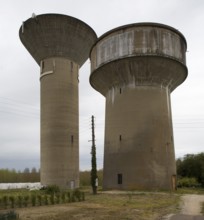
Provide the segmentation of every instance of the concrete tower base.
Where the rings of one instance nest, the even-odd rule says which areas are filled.
[[[104,164],[104,176],[103,189],[110,189],[169,189],[173,188],[173,184],[172,179],[176,173],[174,150],[172,124],[171,117],[170,96],[167,88],[146,86],[138,86],[135,88],[118,88],[109,92],[106,101],[105,141]]]

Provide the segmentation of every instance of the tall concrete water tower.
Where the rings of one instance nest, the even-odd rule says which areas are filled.
[[[88,59],[90,50],[97,38],[95,32],[85,23],[75,18],[69,16],[57,14],[45,14],[36,16],[33,14],[32,18],[25,21],[22,25],[19,32],[20,38],[23,44],[36,61],[40,67],[41,103],[41,166],[40,170],[41,176],[41,182],[43,185],[54,184],[62,188],[73,188],[78,187],[79,183],[79,120],[78,97],[78,85],[79,81],[78,70],[84,63]]]
[[[101,36],[93,47],[91,53],[91,69],[90,82],[92,86],[106,98],[105,136],[104,165],[104,178],[103,185],[104,189],[171,189],[175,187],[175,180],[176,170],[171,110],[170,93],[186,79],[187,75],[186,59],[185,56],[187,45],[184,36],[177,30],[171,27],[165,25],[154,23],[137,23],[116,28],[108,32]]]

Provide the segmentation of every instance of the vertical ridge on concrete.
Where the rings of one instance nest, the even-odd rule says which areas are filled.
[[[41,166],[40,170],[41,176],[41,184],[46,185],[55,184],[62,188],[75,188],[79,186],[79,118],[78,95],[78,79],[79,69],[88,58],[91,47],[95,42],[97,37],[94,31],[85,23],[75,18],[69,16],[57,14],[45,14],[31,18],[24,22],[19,31],[20,39],[26,48],[40,66],[41,100]]]
[[[93,88],[94,88],[106,97],[105,139],[104,154],[104,178],[103,185],[104,189],[171,189],[175,187],[176,168],[175,161],[171,108],[170,93],[186,79],[187,75],[186,60],[185,56],[186,50],[186,40],[180,32],[173,28],[165,25],[153,23],[139,23],[119,27],[108,32],[101,36],[91,50],[91,69],[90,82]]]

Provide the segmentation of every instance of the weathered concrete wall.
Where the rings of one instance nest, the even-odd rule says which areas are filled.
[[[182,34],[176,30],[168,26],[151,23],[141,23],[137,24],[128,25],[114,29],[102,35],[92,49],[91,54],[91,68],[90,83],[99,92],[106,97],[105,141],[104,152],[104,189],[173,189],[173,180],[176,174],[173,134],[171,110],[170,93],[187,78],[187,70],[185,63],[186,41]]]
[[[174,29],[164,25],[159,25],[148,23],[139,23],[141,24],[130,25],[124,26],[120,28],[117,28],[103,35],[98,41],[96,46],[95,46],[94,57],[91,57],[92,63],[92,71],[104,64],[113,60],[118,59],[125,57],[128,57],[144,55],[155,55],[169,57],[175,59],[184,64],[186,63],[185,55],[186,47],[186,43],[185,39],[182,34]]]
[[[184,71],[186,60],[185,54],[187,45],[185,39],[182,34],[175,29],[165,25],[150,23],[141,23],[137,24],[128,25],[114,29],[106,33],[99,38],[96,45],[92,48],[91,57],[91,69],[92,73],[90,77],[90,82],[93,87],[105,96],[110,88],[114,86],[127,86],[127,84],[136,85],[157,85],[168,86],[171,91],[172,91],[180,84],[184,81],[187,76],[187,70]]]
[[[78,104],[78,71],[79,65],[67,59],[53,57],[41,61],[41,115],[41,183],[44,185],[51,184],[55,184],[61,187],[65,186],[69,188],[72,184],[79,187],[79,126],[78,115],[79,111]]]
[[[45,185],[54,184],[62,188],[75,188],[79,186],[79,118],[78,95],[78,83],[79,67],[87,60],[91,48],[97,37],[94,31],[85,23],[75,18],[64,15],[54,14],[40,15],[34,18],[31,18],[24,22],[19,31],[21,41],[36,61],[40,66],[41,98],[41,184]]]
[[[22,42],[26,48],[30,53],[39,65],[41,60],[51,57],[66,57],[82,66],[87,59],[89,55],[90,49],[97,38],[95,33],[87,24],[82,21],[70,16],[57,14],[42,14],[44,15],[39,15],[34,18],[30,18],[23,23],[19,31],[20,38]]]
[[[171,176],[176,173],[172,124],[171,117],[170,96],[167,88],[150,87],[141,86],[133,89],[125,88],[118,92],[113,102],[111,97],[106,98],[105,142],[104,161],[104,189],[112,189],[116,188],[127,189],[153,189],[158,188],[162,189],[171,188]],[[123,183],[118,185],[117,174],[122,174],[123,178]]]

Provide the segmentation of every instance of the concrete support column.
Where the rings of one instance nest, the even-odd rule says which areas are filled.
[[[173,134],[170,101],[170,96],[168,88],[156,87],[151,86],[147,87],[143,86],[139,86],[135,88],[130,88],[126,87],[122,88],[118,87],[109,91],[106,100],[105,140],[104,161],[104,178],[103,185],[104,189],[154,189],[171,188],[172,184],[172,176],[176,174]],[[121,183],[119,183],[118,175],[121,179]]]
[[[79,65],[69,59],[54,57],[41,61],[41,77],[40,75],[41,83],[41,180],[42,184],[56,184],[61,187],[65,187],[70,188],[71,186],[78,187],[79,185],[79,164],[78,133],[79,129],[78,88],[78,73]]]

